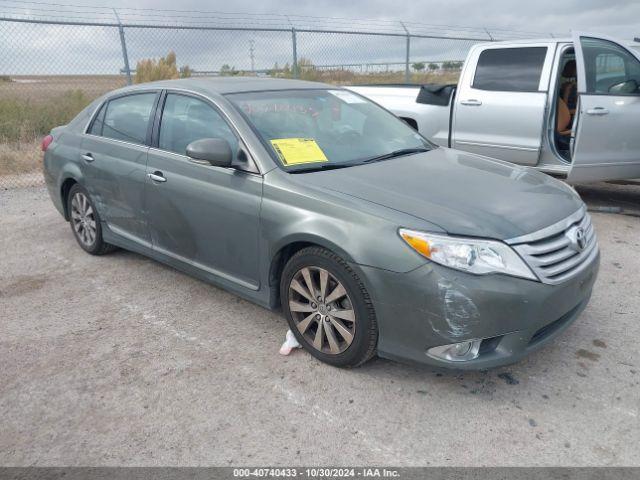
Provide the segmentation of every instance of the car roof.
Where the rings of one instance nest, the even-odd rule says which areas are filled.
[[[138,84],[120,89],[119,92],[133,91],[142,89],[155,88],[187,90],[212,95],[221,95],[231,93],[235,93],[255,91],[282,90],[296,89],[341,88],[323,83],[289,79],[228,76],[223,77],[198,77],[170,80],[163,80],[154,82]]]

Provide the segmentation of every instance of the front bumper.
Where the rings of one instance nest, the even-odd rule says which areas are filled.
[[[599,268],[599,255],[577,275],[558,286],[498,274],[478,276],[450,269],[430,262],[409,273],[396,273],[371,267],[357,266],[367,284],[375,306],[379,329],[378,356],[396,360],[459,369],[484,369],[514,363],[559,335],[579,316],[589,301]],[[433,347],[482,338],[479,357],[469,361],[457,362],[433,358],[427,355],[427,350]]]

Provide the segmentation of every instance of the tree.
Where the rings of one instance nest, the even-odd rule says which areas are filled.
[[[187,65],[185,65],[181,67],[179,72],[180,78],[188,78],[192,76],[192,72],[189,66]]]
[[[414,70],[420,72],[425,69],[425,63],[423,62],[415,62],[417,63],[413,63],[412,66]]]
[[[447,61],[442,63],[442,68],[445,70],[459,70],[463,67],[463,62],[461,61]]]
[[[235,69],[235,66],[230,66],[227,64],[223,64],[221,67],[219,72],[220,76],[233,76],[238,75],[239,72]]]
[[[164,57],[157,59],[146,59],[138,61],[136,66],[135,83],[140,83],[168,79],[175,79],[181,76],[191,76],[191,69],[186,65],[180,68],[180,73],[176,65],[176,56],[175,52],[171,51]],[[182,72],[188,72],[188,75],[181,75]]]
[[[438,70],[440,68],[438,64],[434,63],[429,63],[428,68],[431,72]]]

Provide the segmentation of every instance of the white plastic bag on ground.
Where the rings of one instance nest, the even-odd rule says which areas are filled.
[[[291,330],[288,330],[286,334],[286,338],[279,351],[280,355],[289,355],[294,348],[301,348],[301,346],[298,342]]]

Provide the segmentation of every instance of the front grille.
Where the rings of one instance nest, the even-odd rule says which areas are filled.
[[[552,284],[557,284],[567,281],[584,269],[596,257],[598,250],[596,235],[589,215],[584,208],[568,218],[551,226],[534,233],[508,241],[521,256],[543,283]],[[581,246],[578,237],[581,233],[585,242]]]

